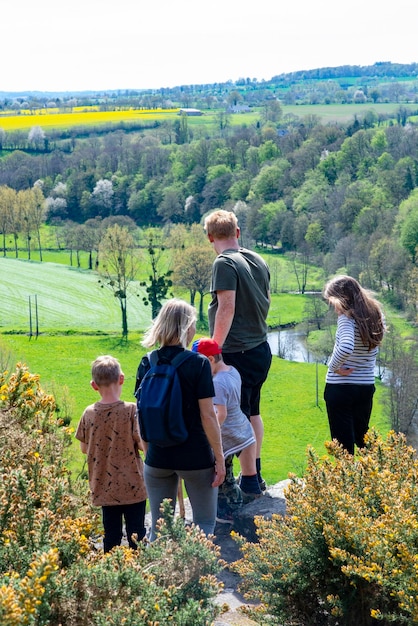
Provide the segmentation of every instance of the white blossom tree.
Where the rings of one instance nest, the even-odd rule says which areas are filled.
[[[30,144],[34,144],[36,148],[40,148],[44,145],[45,135],[44,131],[43,130],[40,126],[33,126],[30,130],[28,136],[28,140]]]
[[[95,205],[101,208],[101,216],[106,217],[112,213],[114,192],[113,188],[113,184],[111,180],[105,179],[100,179],[96,184],[91,195],[93,201]]]

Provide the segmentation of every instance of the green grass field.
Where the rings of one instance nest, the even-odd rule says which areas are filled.
[[[261,409],[265,425],[265,437],[263,447],[263,473],[270,484],[286,478],[289,471],[301,476],[305,465],[305,453],[307,445],[313,445],[319,454],[325,453],[324,442],[329,436],[325,406],[322,396],[326,366],[309,363],[289,362],[274,356],[269,376],[263,390]],[[71,397],[70,407],[74,429],[85,406],[99,398],[90,386],[90,366],[96,355],[109,353],[120,359],[126,378],[121,399],[132,401],[137,366],[145,350],[140,344],[141,334],[135,334],[125,343],[116,336],[78,335],[63,336],[47,335],[30,340],[25,335],[9,335],[0,337],[0,352],[10,355],[11,364],[21,360],[27,364],[31,372],[40,374],[42,387],[56,397],[59,406],[63,405],[66,395]],[[380,402],[382,386],[378,385],[372,420],[372,424],[382,432],[388,431]],[[82,457],[76,442],[71,452],[71,467],[76,473],[82,465]]]
[[[126,377],[122,398],[132,402],[137,365],[145,350],[140,343],[143,330],[151,323],[151,311],[142,304],[141,297],[132,296],[128,303],[129,338],[126,342],[121,340],[121,318],[118,303],[111,293],[99,288],[96,273],[76,269],[57,263],[43,263],[4,258],[0,258],[0,367],[12,370],[17,362],[26,363],[32,373],[40,374],[42,388],[54,395],[62,411],[67,410],[72,418],[72,427],[76,426],[85,406],[95,401],[98,396],[89,385],[91,362],[100,354],[112,354],[120,360]],[[326,366],[304,363],[291,363],[275,357],[262,395],[262,412],[266,431],[263,449],[263,472],[269,484],[284,479],[290,471],[301,476],[305,463],[305,448],[310,444],[320,453],[325,452],[324,442],[329,436],[325,407],[322,397]],[[272,295],[271,320],[283,322],[302,321],[305,296],[282,293]],[[38,300],[39,337],[29,336],[29,297],[36,295]],[[379,385],[372,421],[384,433],[387,429],[379,399],[382,389]],[[70,466],[74,472],[79,472],[83,459],[76,443],[72,448]],[[188,294],[174,294],[186,298]]]
[[[123,111],[114,111],[102,112],[84,109],[64,113],[51,110],[46,111],[42,110],[42,114],[25,115],[8,112],[0,117],[0,125],[7,131],[26,130],[37,125],[46,130],[69,129],[73,127],[109,125],[125,124],[142,122],[165,121],[173,122],[178,119],[178,109],[162,110],[158,109],[145,111],[141,110],[130,109]],[[367,103],[363,104],[353,104],[281,105],[283,116],[291,114],[300,117],[315,115],[324,123],[335,122],[346,123],[352,121],[355,116],[362,116],[368,111],[372,110],[378,115],[382,113],[394,117],[400,104],[392,103]],[[188,128],[194,130],[198,136],[201,129],[202,135],[207,128],[214,129],[219,127],[219,116],[225,111],[216,109],[202,110],[203,115],[187,117]],[[255,107],[249,112],[228,115],[228,122],[230,126],[245,125],[255,125],[260,118],[261,114],[261,107]]]
[[[96,273],[59,264],[0,258],[0,287],[1,293],[0,316],[0,332],[20,331],[29,332],[29,297],[32,305],[32,321],[35,325],[35,294],[37,303],[39,332],[117,332],[121,325],[121,316],[118,301],[107,288],[101,288]],[[142,299],[145,294],[145,288],[134,282],[131,287],[131,294],[128,300],[128,322],[131,329],[145,329],[151,321],[151,309],[143,306]]]
[[[118,302],[106,288],[101,288],[96,273],[86,269],[73,267],[60,263],[41,262],[4,257],[0,257],[0,332],[30,332],[29,301],[32,309],[32,326],[34,331],[35,319],[35,294],[37,304],[39,329],[40,333],[60,332],[117,333],[121,330],[121,315]],[[272,326],[302,321],[305,296],[299,294],[273,293],[268,323]],[[140,286],[138,281],[131,285],[127,306],[129,331],[145,330],[151,322],[151,309],[143,305],[142,298],[145,294],[145,288]],[[296,282],[289,265],[283,257],[278,257],[273,261],[269,256],[268,263],[279,263],[280,289],[296,289]],[[312,272],[313,279],[312,286],[318,289],[322,286],[317,274]],[[175,289],[173,295],[186,299],[190,298],[187,292]],[[59,253],[64,262],[68,262],[68,254],[63,252],[53,254],[56,261]],[[148,273],[145,265],[140,280],[144,280]],[[209,302],[209,294],[204,299],[205,311]]]
[[[323,104],[317,105],[286,105],[282,107],[284,115],[290,113],[301,117],[311,115],[317,116],[323,123],[337,122],[341,123],[345,123],[353,121],[355,116],[360,117],[364,116],[367,112],[372,111],[378,116],[379,114],[388,115],[392,117],[396,117],[396,112],[399,108],[399,104],[393,103],[366,103],[364,104],[331,104],[327,105]],[[415,110],[413,106],[407,106],[408,109]]]

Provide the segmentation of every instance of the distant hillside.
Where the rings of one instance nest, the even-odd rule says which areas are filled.
[[[349,77],[368,77],[385,79],[386,78],[417,77],[418,73],[418,63],[404,64],[400,64],[388,62],[378,62],[373,65],[364,66],[354,65],[346,65],[335,67],[327,67],[308,70],[302,70],[278,75],[272,78],[270,82],[274,82],[278,80],[289,80],[291,81],[338,79]]]
[[[334,80],[346,82],[348,78],[355,79],[373,79],[383,83],[386,79],[415,79],[418,75],[418,63],[402,64],[385,61],[366,66],[354,65],[346,65],[334,67],[326,67],[280,74],[274,76],[269,80],[258,81],[254,79],[240,79],[232,81],[203,84],[179,85],[172,88],[150,89],[136,89],[132,87],[112,90],[58,91],[51,92],[33,91],[12,92],[0,91],[0,100],[11,98],[63,98],[76,97],[82,99],[96,97],[105,93],[112,98],[133,97],[149,93],[164,93],[166,97],[180,90],[193,92],[198,88],[200,92],[213,91],[215,87],[219,89],[250,86],[253,90],[263,89],[277,85],[283,86],[305,81],[322,80]]]

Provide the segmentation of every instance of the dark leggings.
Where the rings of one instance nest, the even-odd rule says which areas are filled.
[[[331,438],[339,441],[342,445],[350,454],[354,454],[354,446],[364,447],[364,437],[368,429],[372,408],[375,385],[343,384],[331,384],[327,383],[324,392],[324,397],[326,404],[331,435]]]
[[[121,544],[122,536],[122,525],[124,516],[128,543],[132,549],[137,549],[137,543],[143,539],[146,533],[145,524],[145,520],[146,500],[137,503],[126,505],[102,506],[102,515],[104,531],[104,552],[109,552],[112,548]],[[132,534],[136,534],[137,540],[132,539]]]

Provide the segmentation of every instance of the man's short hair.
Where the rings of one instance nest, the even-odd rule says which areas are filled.
[[[117,359],[109,355],[103,355],[96,358],[92,365],[91,373],[92,375],[92,379],[98,387],[107,386],[119,381],[120,376],[122,372],[119,362]]]
[[[205,218],[204,225],[207,235],[211,235],[217,239],[229,239],[233,237],[236,237],[238,225],[238,221],[236,215],[232,211],[220,210],[216,210]]]

